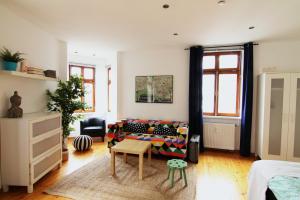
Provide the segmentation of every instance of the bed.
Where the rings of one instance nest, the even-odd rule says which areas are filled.
[[[286,199],[284,200],[293,199],[300,199],[300,163],[283,161],[263,160],[254,162],[250,170],[248,180],[248,200],[277,200]],[[297,198],[294,197],[297,196]]]

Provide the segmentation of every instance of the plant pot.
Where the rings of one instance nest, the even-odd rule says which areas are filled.
[[[62,143],[63,147],[62,145],[63,149],[64,150],[68,150],[68,138],[67,137],[63,137],[63,145]]]
[[[17,67],[17,63],[15,62],[5,61],[3,62],[4,66],[4,69],[10,71],[16,71]]]
[[[63,163],[64,161],[68,161],[69,157],[69,151],[67,150],[63,150],[62,153],[62,159]]]

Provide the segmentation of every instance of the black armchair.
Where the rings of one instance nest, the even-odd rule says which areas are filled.
[[[104,137],[106,133],[106,125],[105,120],[100,119],[96,118],[90,118],[83,121],[80,121],[80,134],[83,135],[88,135],[92,137]]]

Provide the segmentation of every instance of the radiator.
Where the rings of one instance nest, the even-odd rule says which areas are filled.
[[[211,148],[229,150],[234,150],[235,148],[235,124],[215,123],[204,123],[204,146],[207,148]]]

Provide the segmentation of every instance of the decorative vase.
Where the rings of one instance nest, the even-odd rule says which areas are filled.
[[[16,71],[17,67],[17,63],[15,62],[5,61],[3,62],[4,66],[4,69],[10,71]]]

